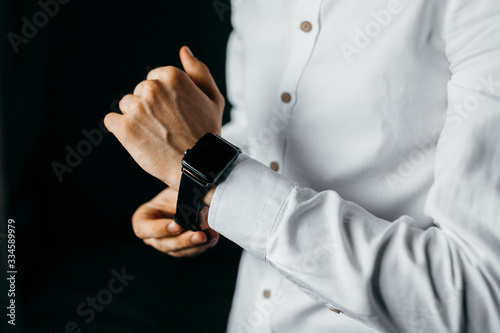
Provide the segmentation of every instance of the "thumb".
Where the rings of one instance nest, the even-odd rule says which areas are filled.
[[[185,71],[191,78],[196,85],[213,101],[218,104],[223,102],[223,98],[208,68],[204,63],[200,61],[194,56],[192,52],[187,46],[183,46],[180,50],[180,59],[182,64]]]

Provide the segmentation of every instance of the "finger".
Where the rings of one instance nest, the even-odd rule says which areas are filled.
[[[145,243],[153,247],[158,250],[167,254],[174,257],[189,257],[197,255],[205,251],[210,248],[214,247],[218,242],[219,238],[219,234],[214,231],[213,237],[209,235],[209,240],[203,244],[181,249],[177,250],[169,251],[164,251],[165,249],[160,245],[156,242],[151,239],[147,240],[144,240]]]
[[[147,98],[153,96],[158,96],[161,92],[161,83],[158,81],[153,79],[149,79],[139,83],[134,90],[133,95]]]
[[[127,94],[121,99],[119,103],[119,107],[123,114],[126,114],[132,111],[134,111],[144,107],[142,103],[141,98],[135,95],[129,94]]]
[[[132,218],[133,229],[136,236],[142,239],[167,237],[179,235],[184,229],[176,223],[170,218],[162,218],[158,215],[162,213],[157,209],[151,208],[147,203],[138,208]]]
[[[109,131],[113,133],[116,131],[117,127],[118,126],[121,119],[122,115],[119,114],[114,112],[111,112],[106,115],[104,119],[104,124]]]
[[[208,239],[207,235],[203,232],[195,232],[187,231],[175,237],[153,238],[145,239],[144,242],[149,245],[155,248],[164,253],[186,249],[201,245],[206,243]]]
[[[220,236],[216,231],[210,229],[205,231],[207,235],[208,239],[204,244],[199,245],[188,248],[173,251],[165,252],[168,254],[175,257],[182,257],[198,255],[208,249],[214,247],[218,243]]]
[[[191,78],[196,85],[213,101],[218,104],[222,104],[224,101],[222,96],[207,66],[196,58],[188,47],[186,45],[180,49],[180,59],[182,64],[185,71]]]
[[[152,199],[139,207],[132,217],[132,222],[134,231],[139,238],[158,238],[179,235],[184,229],[172,220],[175,213],[177,197],[177,192],[171,188],[166,188],[159,193]]]
[[[212,229],[208,229],[204,231],[206,233],[208,240],[207,242],[210,242],[214,240],[214,239],[218,241],[219,237],[220,237],[219,233]]]
[[[217,244],[219,238],[217,236],[217,238],[209,240],[207,243],[202,245],[186,249],[175,251],[167,252],[168,255],[175,257],[192,257],[200,254],[213,247]]]
[[[124,115],[122,115],[115,113],[110,113],[104,118],[104,123],[106,127],[116,138],[128,152],[127,146],[130,139],[133,133],[132,129]]]
[[[137,217],[138,218],[133,218],[133,228],[134,232],[137,237],[142,239],[155,238],[172,237],[181,234],[184,229],[176,223],[171,219],[145,219]]]
[[[185,72],[178,68],[173,66],[166,66],[162,67],[156,68],[150,71],[147,76],[147,81],[143,82],[153,81],[157,82],[159,86],[167,90],[173,87],[177,87],[181,85],[184,80],[189,79],[189,76]]]

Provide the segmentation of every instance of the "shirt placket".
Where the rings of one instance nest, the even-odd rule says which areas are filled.
[[[289,59],[287,64],[276,95],[276,108],[282,119],[286,119],[287,123],[284,130],[280,132],[277,139],[279,143],[271,147],[268,164],[272,170],[283,173],[285,167],[284,163],[286,151],[286,137],[290,122],[292,122],[296,112],[295,108],[297,101],[300,97],[297,93],[301,77],[310,59],[314,49],[320,29],[320,11],[322,0],[302,0],[297,2],[297,8],[295,16],[293,20],[293,27],[290,32],[292,36],[292,44]]]
[[[292,35],[292,43],[290,56],[287,64],[276,95],[276,103],[278,111],[282,113],[282,118],[292,122],[294,116],[296,101],[301,97],[297,95],[298,87],[302,75],[312,55],[320,29],[320,11],[322,0],[302,0],[297,2],[297,7],[296,14],[293,20],[293,28],[290,32]],[[267,319],[268,324],[265,332],[274,332],[273,325],[273,313],[280,310],[280,301],[277,300],[284,294],[283,285],[283,277],[272,269],[266,271],[265,277],[260,289],[261,296],[259,298],[268,300],[273,304],[271,312]],[[285,167],[284,162],[284,157],[286,153],[286,133],[288,129],[288,124],[277,139],[282,141],[271,147],[268,164],[271,169],[277,172],[283,172]]]

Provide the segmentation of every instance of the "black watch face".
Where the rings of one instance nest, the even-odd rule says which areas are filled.
[[[215,134],[208,133],[201,138],[195,145],[185,156],[182,163],[184,167],[198,177],[209,183],[215,183],[228,166],[238,157],[239,150]]]

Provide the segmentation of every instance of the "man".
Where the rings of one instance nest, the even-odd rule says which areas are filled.
[[[201,213],[203,231],[185,231],[173,222],[184,150],[193,147],[205,133],[220,133],[224,101],[206,67],[185,48],[179,53],[185,72],[171,67],[154,69],[120,105],[123,115],[109,113],[104,122],[144,170],[168,184],[169,188],[138,209],[133,219],[135,233],[147,244],[173,256],[192,256],[214,246],[220,233],[244,248],[228,332],[494,332],[500,330],[500,131],[500,2],[495,0],[385,0],[363,1],[293,0],[271,1],[236,1],[233,11],[233,32],[229,42],[228,60],[229,98],[233,106],[231,122],[221,130],[223,137],[244,150],[232,166],[228,175],[207,193],[203,201],[208,207]]]

